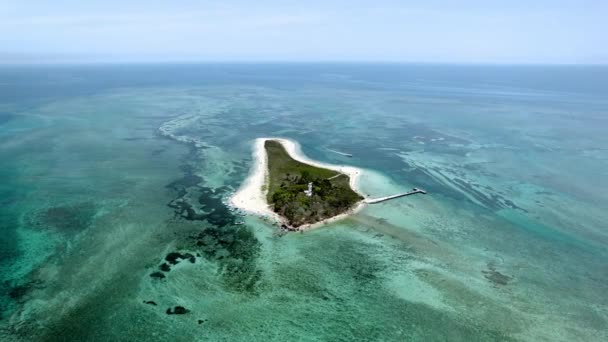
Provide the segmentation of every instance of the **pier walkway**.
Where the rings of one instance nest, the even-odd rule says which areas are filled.
[[[427,192],[421,189],[415,188],[411,191],[404,193],[388,196],[376,198],[369,199],[365,199],[365,203],[370,204],[374,204],[379,203],[393,199],[411,195],[418,194],[418,193],[422,194],[426,194]]]

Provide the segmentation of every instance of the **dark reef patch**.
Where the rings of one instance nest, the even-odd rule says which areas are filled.
[[[191,166],[187,165],[183,165],[179,168],[186,174],[183,177],[167,185],[167,187],[177,192],[176,198],[167,205],[175,210],[175,216],[184,218],[193,221],[201,221],[205,220],[214,225],[221,226],[232,224],[235,222],[235,217],[226,205],[220,199],[232,189],[227,186],[223,186],[216,189],[200,185],[204,182],[203,178],[194,174]]]
[[[182,261],[183,260],[189,260],[193,264],[196,260],[193,254],[188,253],[170,252],[165,258],[165,260],[170,264],[175,265]],[[165,263],[164,262],[161,266],[161,270],[165,271],[164,269],[170,270],[170,266]]]
[[[161,272],[157,272],[159,271],[155,272],[154,272],[150,274],[150,277],[155,278],[161,279],[165,278],[165,275]]]
[[[13,288],[9,291],[9,297],[13,299],[19,299],[23,297],[28,291],[29,289],[27,286],[23,285],[19,286],[17,286]]]
[[[186,258],[186,256],[178,252],[170,252],[165,258],[165,260],[171,264],[174,265],[178,264],[181,260]]]
[[[205,220],[214,225],[219,226],[224,226],[234,224],[235,220],[235,216],[221,200],[221,196],[229,191],[229,189],[224,187],[216,190],[205,187],[201,188],[200,195],[198,198],[198,204],[200,205],[200,209],[208,213],[205,217]]]
[[[166,312],[169,315],[178,314],[176,315],[181,315],[186,314],[190,312],[191,311],[181,306],[175,306],[173,310],[170,308],[167,309]]]
[[[47,209],[38,215],[36,222],[36,226],[45,226],[54,228],[60,232],[69,233],[77,233],[89,227],[93,221],[96,213],[96,209],[93,203],[87,202],[71,205],[52,207]]]
[[[31,291],[36,288],[41,287],[42,283],[40,280],[33,280],[26,283],[10,287],[7,283],[5,287],[9,288],[8,294],[10,298],[17,301],[22,299]]]
[[[186,175],[166,186],[176,192],[176,198],[167,205],[174,209],[176,219],[184,219],[190,221],[200,221],[205,225],[199,232],[189,235],[182,248],[193,251],[195,255],[176,251],[170,253],[165,256],[166,263],[160,266],[162,271],[184,260],[195,263],[197,257],[201,257],[219,264],[220,275],[227,290],[242,292],[248,294],[256,294],[256,286],[262,277],[263,273],[257,266],[257,259],[260,249],[260,243],[250,229],[245,225],[235,225],[236,220],[241,220],[221,201],[233,188],[229,186],[224,186],[217,188],[205,187],[203,178],[193,174],[193,167],[184,164],[181,169]]]
[[[214,226],[210,226],[192,237],[192,243],[199,249],[202,256],[209,260],[214,260],[220,264],[222,277],[227,288],[238,291],[254,294],[256,285],[262,277],[262,271],[257,268],[257,260],[260,250],[260,243],[250,229],[246,227],[230,226],[218,227]]]
[[[514,277],[507,276],[496,270],[494,264],[490,263],[487,270],[483,270],[482,273],[483,273],[485,278],[489,281],[495,286],[504,286],[509,284],[509,283],[513,278]]]

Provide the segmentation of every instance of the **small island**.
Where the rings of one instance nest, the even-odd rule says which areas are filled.
[[[357,190],[357,182],[362,170],[354,167],[332,165],[310,160],[302,153],[298,144],[291,140],[280,138],[260,138],[255,140],[254,151],[254,165],[248,178],[230,200],[232,206],[256,215],[273,219],[289,230],[301,230],[313,227],[328,221],[338,219],[356,211],[364,205],[364,198]]]
[[[287,152],[279,140],[266,140],[264,146],[268,161],[267,200],[274,212],[285,218],[289,226],[296,227],[303,225],[316,223],[342,214],[353,208],[363,197],[350,188],[350,176],[334,170],[323,168],[300,162],[292,158]]]

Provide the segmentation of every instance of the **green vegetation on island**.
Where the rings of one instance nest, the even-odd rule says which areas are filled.
[[[317,167],[299,162],[291,158],[284,148],[278,141],[269,140],[264,143],[268,158],[268,165],[269,177],[267,187],[267,201],[273,206],[273,210],[287,219],[290,225],[296,227],[301,225],[314,223],[338,215],[347,211],[363,198],[351,189],[348,176],[332,170]]]

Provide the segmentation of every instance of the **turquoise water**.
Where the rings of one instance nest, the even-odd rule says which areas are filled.
[[[608,339],[608,135],[608,67],[588,67],[311,64],[213,65],[0,67],[0,338],[9,341],[194,341],[198,340],[253,341],[422,341],[445,340],[603,341]],[[417,186],[429,192],[367,207],[355,216],[303,234],[280,234],[275,226],[255,217],[242,217],[228,210],[222,201],[244,180],[251,165],[251,141],[263,136],[282,136],[299,141],[308,157],[327,162],[366,168],[361,187],[370,196],[388,195]],[[166,309],[183,306],[190,311],[183,315],[167,315]],[[170,252],[191,255],[173,265]],[[330,150],[354,154],[349,159]]]

